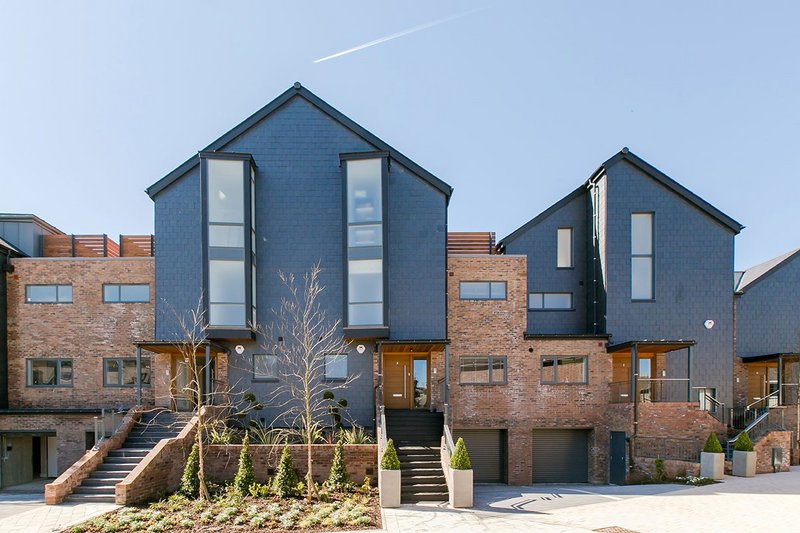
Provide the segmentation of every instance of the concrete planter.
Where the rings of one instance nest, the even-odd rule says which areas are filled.
[[[392,508],[399,507],[401,503],[401,470],[389,470],[379,469],[378,482],[381,508]]]
[[[473,505],[473,470],[460,470],[450,469],[450,473],[451,479],[449,495],[449,503],[452,508],[471,508]]]
[[[721,480],[724,476],[724,453],[719,453],[701,452],[700,471],[701,476],[710,478],[716,480]]]
[[[733,454],[732,474],[735,476],[746,477],[754,477],[756,472],[756,452],[752,451],[748,452],[735,450]]]

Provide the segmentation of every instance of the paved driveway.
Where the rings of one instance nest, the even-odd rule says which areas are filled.
[[[0,533],[48,533],[61,531],[72,525],[76,524],[117,508],[116,504],[108,503],[73,503],[51,506],[45,505],[42,493],[24,493],[17,491],[0,491]]]
[[[452,510],[443,505],[407,505],[400,508],[385,510],[385,526],[390,532],[411,531],[423,532],[446,531],[472,532],[499,531],[585,532],[592,531],[655,533],[684,533],[690,531],[725,531],[732,532],[777,529],[784,531],[800,531],[800,514],[797,510],[800,499],[800,467],[794,467],[790,473],[768,474],[747,478],[726,477],[723,483],[700,487],[687,487],[678,485],[612,486],[572,485],[543,485],[523,487],[497,486],[475,486],[475,508],[471,510]]]

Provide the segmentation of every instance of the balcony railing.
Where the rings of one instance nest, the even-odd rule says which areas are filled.
[[[688,378],[638,378],[636,388],[639,403],[684,402],[694,401],[691,397]],[[625,403],[633,401],[630,381],[611,382],[611,403]]]

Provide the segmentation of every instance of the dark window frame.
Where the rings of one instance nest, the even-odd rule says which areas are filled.
[[[329,354],[324,354],[324,380],[327,382],[343,382],[347,380],[350,376],[349,353],[333,353]],[[328,377],[328,357],[343,357],[345,364],[345,377]]]
[[[588,385],[589,381],[589,359],[588,355],[542,355],[540,359],[540,383],[544,385]],[[564,359],[575,359],[577,358],[583,359],[584,363],[584,381],[571,381],[567,382],[563,381],[559,381],[558,374],[558,361]],[[544,365],[545,361],[553,361],[553,381],[545,381],[544,376]]]
[[[632,211],[630,218],[630,283],[629,285],[632,302],[640,302],[647,303],[656,301],[656,224],[654,211]],[[651,262],[651,267],[650,271],[651,277],[651,298],[633,298],[633,262],[635,258],[649,258]],[[651,250],[650,254],[633,254],[633,219],[634,215],[649,215],[651,222],[651,235],[650,240]]]
[[[48,305],[59,304],[70,304],[74,303],[74,289],[72,283],[43,283],[37,284],[25,284],[25,304],[44,304]],[[29,287],[56,287],[56,301],[31,301],[29,295]],[[59,287],[70,287],[70,301],[59,301]]]
[[[459,379],[459,385],[508,385],[508,356],[461,356],[458,361]],[[472,382],[462,380],[462,371],[463,363],[470,360],[477,361],[486,360],[488,373],[488,381]],[[503,373],[504,379],[501,381],[494,381],[492,378],[492,370],[494,361],[503,361]]]
[[[136,357],[104,357],[102,361],[103,383],[103,387],[114,388],[132,388],[137,386],[138,382],[127,384],[120,383],[116,384],[107,382],[107,363],[110,361],[114,361],[118,363],[119,380],[122,381],[122,369],[124,365],[123,361],[131,361],[136,362]],[[141,383],[143,387],[150,387],[152,384],[152,358],[148,357],[142,357],[141,361],[142,361],[141,369],[143,370],[146,362],[149,370],[149,378],[147,382],[143,381]],[[141,370],[137,379],[141,380]]]
[[[151,303],[151,290],[150,283],[104,283],[102,286],[102,296],[104,304],[123,303],[121,304],[138,303]],[[121,293],[121,287],[131,287],[136,285],[137,287],[146,286],[148,287],[148,296],[147,300],[122,300]],[[118,289],[119,300],[106,300],[106,287],[117,287]]]
[[[571,226],[558,226],[556,234],[556,268],[559,270],[575,270],[574,243],[574,228]],[[569,230],[569,266],[558,266],[559,249],[558,235],[561,230]]]
[[[542,292],[534,291],[528,293],[526,305],[527,305],[527,310],[533,312],[568,312],[575,311],[575,300],[573,292],[558,292],[554,291]],[[544,296],[550,294],[570,294],[570,302],[571,306],[568,308],[562,308],[544,307]],[[538,294],[542,295],[542,303],[543,307],[539,308],[534,308],[530,307],[530,299],[533,294]]]
[[[461,280],[459,283],[459,300],[470,301],[504,301],[508,300],[508,282],[505,280]],[[488,284],[489,288],[489,298],[480,298],[464,297],[462,294],[462,287],[464,283]],[[501,298],[492,296],[492,284],[499,284],[497,283],[503,284],[505,288],[504,291],[504,296]]]
[[[73,358],[40,358],[30,358],[26,359],[26,386],[34,388],[69,388],[73,387],[74,379],[74,363]],[[33,363],[39,361],[52,362],[56,362],[56,384],[36,384],[32,383]],[[69,384],[61,384],[62,364],[65,362],[69,362],[72,369],[72,377]]]
[[[252,381],[262,383],[275,383],[279,381],[279,377],[277,373],[277,361],[278,357],[276,354],[266,353],[253,353],[251,357],[251,367]],[[275,364],[276,372],[274,377],[263,376],[257,376],[255,366],[257,356],[258,357],[271,357],[275,358]]]

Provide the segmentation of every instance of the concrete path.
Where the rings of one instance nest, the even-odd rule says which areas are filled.
[[[112,510],[117,509],[117,505],[110,503],[70,503],[58,505],[45,506],[42,494],[27,494],[4,491],[0,491],[0,533],[44,533],[59,532],[71,526]]]
[[[800,467],[794,467],[790,473],[766,474],[747,479],[726,477],[723,483],[700,487],[688,487],[679,485],[609,486],[577,485],[543,485],[523,487],[497,486],[475,486],[475,508],[471,510],[453,510],[442,504],[419,504],[384,510],[385,528],[391,532],[411,531],[428,532],[457,531],[461,532],[510,531],[575,532],[605,531],[611,533],[683,533],[687,531],[740,531],[774,529],[786,530],[786,524],[798,524],[797,504],[800,500]]]

